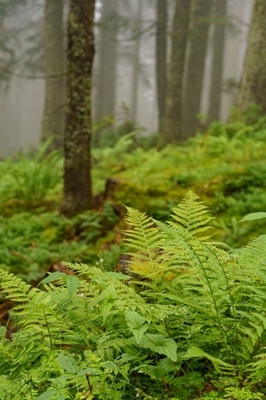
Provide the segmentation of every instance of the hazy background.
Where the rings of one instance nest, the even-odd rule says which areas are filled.
[[[145,128],[149,132],[157,131],[158,117],[156,91],[155,60],[156,40],[155,32],[156,14],[156,0],[118,0],[119,28],[116,34],[116,38],[112,40],[113,31],[109,31],[110,43],[106,45],[115,48],[115,91],[114,111],[116,119],[120,121],[126,118],[136,120],[138,125]],[[38,143],[40,139],[41,125],[44,102],[44,79],[27,79],[10,75],[10,82],[1,86],[0,97],[0,157],[5,157],[15,153],[21,149],[26,149]],[[226,35],[223,71],[223,79],[228,90],[222,94],[221,118],[225,121],[234,102],[235,91],[234,84],[240,79],[247,39],[248,28],[250,23],[253,4],[253,0],[228,0],[228,15],[231,21],[226,28]],[[13,28],[18,29],[19,42],[14,44],[15,55],[18,59],[17,63],[12,67],[12,71],[28,75],[42,75],[42,32],[44,0],[36,0],[34,6],[22,7],[17,14],[6,19],[5,24],[12,32]],[[96,53],[94,64],[93,91],[93,109],[94,115],[100,114],[99,86],[103,78],[100,69],[101,62],[99,49],[105,39],[100,26],[96,25],[95,29]],[[210,72],[212,55],[211,46],[213,29],[210,25],[208,43],[208,53],[205,63],[205,69],[204,88],[201,100],[201,113],[207,114],[210,82]],[[102,2],[107,0],[97,0],[95,21],[100,22],[103,8]],[[171,20],[173,12],[173,0],[169,0],[169,33],[171,27]],[[31,53],[32,65],[28,68],[27,57],[28,49],[33,47]],[[104,63],[108,69],[108,56]],[[32,35],[32,43],[27,38]],[[169,34],[168,43],[171,40]]]

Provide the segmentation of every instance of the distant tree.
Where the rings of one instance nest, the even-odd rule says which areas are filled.
[[[167,0],[157,0],[157,18],[156,41],[156,72],[157,94],[157,100],[159,116],[159,123],[158,130],[161,134],[164,130],[165,106],[166,101],[167,79]]]
[[[256,105],[261,108],[264,114],[266,114],[266,37],[266,4],[265,0],[255,0],[253,8],[253,14],[249,32],[247,49],[246,52],[242,76],[237,96],[236,105],[242,112],[246,112],[250,106]]]
[[[68,32],[66,90],[66,121],[64,145],[65,155],[64,180],[64,192],[62,210],[65,214],[71,215],[92,207],[93,203],[92,195],[91,174],[91,159],[90,154],[92,127],[91,120],[91,90],[92,66],[94,55],[94,16],[95,0],[71,0],[70,5],[68,19]]]
[[[143,0],[138,0],[137,5],[137,9],[135,27],[135,33],[134,31],[135,37],[133,50],[133,54],[132,67],[133,69],[132,74],[132,79],[131,100],[131,117],[133,121],[136,121],[137,117],[138,92],[139,75],[140,65],[140,52],[141,30],[142,15],[143,7]]]
[[[181,121],[182,115],[182,90],[186,49],[189,25],[190,7],[190,0],[176,0],[175,12],[173,22],[172,35],[172,43],[170,67],[167,87],[166,108],[163,137],[165,142],[173,142],[182,139],[182,125]]]
[[[226,20],[227,8],[227,0],[216,0],[214,4],[214,14],[215,22],[213,40],[213,55],[211,77],[211,82],[209,104],[209,116],[212,121],[219,120],[220,116],[221,98],[221,94],[223,74],[224,49],[225,39]]]
[[[95,118],[98,122],[105,116],[115,114],[115,106],[116,98],[115,94],[116,90],[116,61],[117,37],[118,19],[117,8],[118,4],[117,0],[102,0],[101,18],[98,24],[99,38],[98,43],[99,63],[99,67],[97,73],[97,95],[95,105]]]
[[[196,134],[198,127],[198,122],[197,115],[200,111],[200,105],[203,81],[205,60],[207,49],[207,43],[210,21],[210,17],[212,4],[212,0],[192,0],[191,22],[191,26],[189,46],[188,59],[185,88],[184,99],[183,126],[183,138],[186,139]]]
[[[65,67],[64,25],[63,20],[63,16],[64,0],[45,0],[44,45],[44,73],[49,77],[45,80],[45,100],[42,124],[41,140],[44,141],[53,134],[55,138],[51,144],[51,149],[56,148],[61,148],[63,142],[64,120],[64,91],[65,80],[63,74]],[[57,78],[48,76],[58,74]]]

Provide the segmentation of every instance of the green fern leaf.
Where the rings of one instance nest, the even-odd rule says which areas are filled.
[[[169,222],[170,225],[181,227],[185,230],[188,235],[194,235],[201,236],[203,232],[212,229],[208,224],[213,218],[208,215],[209,210],[200,200],[199,202],[199,197],[194,193],[190,191],[187,194],[178,206],[172,210],[172,214],[171,216],[175,222]],[[201,237],[201,240],[206,240],[212,235],[208,235],[205,237]]]

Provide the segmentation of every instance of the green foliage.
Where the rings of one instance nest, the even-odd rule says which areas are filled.
[[[42,205],[49,200],[49,196],[61,181],[62,169],[62,157],[57,151],[47,154],[47,149],[51,140],[47,140],[31,157],[27,157],[22,153],[20,153],[17,160],[10,160],[0,164],[0,170],[1,181],[0,190],[0,207],[2,209],[18,205],[23,209]]]
[[[11,318],[16,327],[10,337],[5,327],[0,327],[0,392],[3,400],[32,399],[100,399],[176,399],[185,400],[196,397],[202,392],[207,394],[199,398],[260,399],[265,397],[256,387],[264,388],[265,380],[266,318],[265,312],[266,272],[266,235],[261,235],[239,251],[239,256],[232,256],[218,245],[210,241],[206,232],[211,220],[208,210],[195,194],[189,192],[178,206],[173,208],[169,221],[160,222],[133,208],[128,208],[126,238],[127,245],[131,248],[128,275],[82,264],[65,264],[74,275],[58,271],[47,276],[34,289],[17,277],[0,268],[0,289],[3,296],[13,301],[15,305],[11,312]],[[212,387],[220,387],[219,393],[204,390],[212,380]]]

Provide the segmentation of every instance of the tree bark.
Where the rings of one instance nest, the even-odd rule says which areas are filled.
[[[244,66],[241,80],[236,102],[236,106],[244,113],[253,105],[260,107],[264,114],[266,113],[266,33],[266,4],[265,0],[255,0],[252,19],[249,32],[248,43],[244,62]]]
[[[62,147],[64,126],[64,110],[65,80],[63,76],[64,68],[64,54],[65,56],[64,41],[63,10],[64,2],[63,0],[46,0],[45,5],[44,43],[44,69],[45,75],[62,74],[62,76],[54,77],[46,79],[45,86],[45,100],[41,133],[41,140],[44,141],[48,139],[51,135],[54,135],[54,139],[50,146],[50,150]]]
[[[209,111],[209,116],[211,121],[219,120],[220,116],[221,100],[221,94],[223,74],[224,47],[225,41],[226,16],[227,8],[227,0],[216,0],[214,10],[214,15],[218,20],[214,27],[213,44],[213,56],[212,65],[211,86],[210,90]]]
[[[136,37],[134,45],[133,56],[133,66],[132,87],[131,108],[131,112],[132,120],[135,121],[137,120],[137,116],[138,94],[139,74],[140,54],[139,56],[141,35],[140,36],[141,28],[141,23],[143,4],[143,0],[138,0],[137,10],[136,23]]]
[[[93,32],[95,0],[71,0],[68,19],[68,38],[67,61],[67,87],[66,118],[65,139],[64,143],[65,155],[64,180],[64,193],[62,210],[65,214],[72,215],[92,207],[91,163],[90,148],[92,128],[91,123],[91,85],[92,65],[94,54],[94,36]]]
[[[157,94],[157,102],[158,106],[159,120],[158,131],[162,134],[164,130],[165,107],[166,101],[167,79],[167,0],[157,0],[157,21],[156,44],[156,72]]]
[[[99,26],[100,31],[99,36],[99,66],[97,82],[97,93],[95,114],[95,118],[98,122],[105,116],[110,115],[114,116],[115,112],[115,106],[116,66],[117,31],[117,0],[102,0],[102,15]]]
[[[193,0],[192,4],[191,25],[187,72],[184,99],[183,137],[185,139],[195,135],[199,126],[197,116],[200,111],[201,96],[204,72],[204,67],[207,48],[207,43],[209,27],[209,23],[206,19],[210,18],[212,0]]]
[[[174,142],[182,139],[182,125],[181,121],[182,117],[182,90],[184,70],[186,47],[187,43],[189,23],[190,7],[190,0],[176,0],[176,5],[172,31],[172,41],[171,58],[169,76],[167,87],[166,107],[165,120],[164,133],[163,137],[165,142]]]

